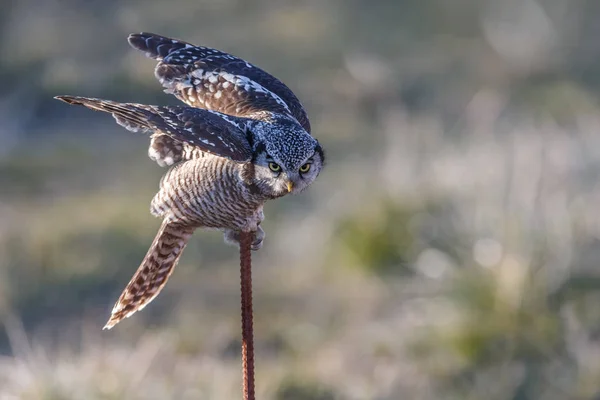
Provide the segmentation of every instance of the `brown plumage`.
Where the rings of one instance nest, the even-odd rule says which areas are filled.
[[[191,106],[154,106],[74,96],[57,96],[64,102],[112,114],[118,124],[131,131],[151,134],[148,156],[162,166],[172,166],[161,180],[159,190],[151,202],[151,213],[163,220],[160,230],[138,269],[115,305],[104,329],[109,329],[123,319],[142,309],[158,295],[170,276],[193,232],[199,228],[214,228],[223,231],[226,242],[239,243],[241,232],[253,232],[252,248],[257,251],[262,245],[264,234],[260,224],[264,218],[263,207],[267,200],[302,191],[315,180],[323,164],[324,156],[319,144],[309,133],[310,127],[306,114],[299,101],[287,86],[261,69],[229,54],[156,35],[143,33],[130,35],[129,43],[158,61],[156,76],[167,90]]]
[[[219,50],[201,46],[196,46],[180,40],[176,40],[151,33],[130,34],[128,40],[130,45],[150,57],[159,61],[155,69],[155,76],[165,88],[165,92],[172,94],[188,105],[217,111],[236,116],[251,116],[265,111],[291,114],[307,132],[311,131],[309,119],[301,103],[292,91],[282,82],[263,70],[237,57]]]
[[[162,224],[151,246],[138,269],[119,298],[112,311],[111,316],[103,329],[109,329],[123,319],[142,309],[156,297],[165,285],[180,257],[192,234],[194,229],[181,224],[171,223],[165,220]]]
[[[152,214],[163,219],[163,223],[154,241],[140,266],[115,305],[105,329],[109,329],[121,320],[140,310],[157,296],[165,285],[194,230],[198,228],[226,228],[236,232],[243,231],[256,232],[263,217],[262,207],[266,198],[259,194],[253,194],[239,178],[246,166],[209,154],[202,154],[198,158],[176,165],[167,172],[161,181],[159,191],[151,202],[151,210]],[[260,245],[263,237],[259,237],[255,247]]]

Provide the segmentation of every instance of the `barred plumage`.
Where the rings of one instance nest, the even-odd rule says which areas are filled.
[[[151,140],[148,156],[162,166],[172,166],[161,179],[159,191],[151,202],[151,214],[164,219],[161,227],[145,258],[117,302],[105,329],[109,328],[147,305],[165,285],[190,237],[197,228],[214,228],[222,230],[226,241],[238,244],[241,231],[254,233],[253,250],[259,250],[265,235],[260,225],[264,217],[263,206],[267,200],[302,191],[310,185],[318,175],[324,163],[324,154],[319,144],[310,134],[310,125],[305,112],[295,95],[282,82],[255,66],[227,53],[148,33],[130,34],[129,43],[159,62],[154,73],[165,88],[190,106],[154,106],[74,96],[57,96],[59,100],[112,114],[118,124],[131,131],[150,134]]]
[[[170,169],[162,179],[159,191],[151,202],[151,213],[166,220],[197,227],[218,228],[228,227],[243,231],[255,231],[262,218],[257,217],[262,213],[262,206],[269,197],[251,193],[246,184],[240,178],[244,168],[242,164],[233,163],[223,158],[207,154],[203,157],[179,164]]]
[[[119,298],[111,313],[111,317],[105,325],[104,329],[110,329],[121,320],[142,309],[155,298],[165,285],[180,257],[194,229],[186,225],[174,223],[164,220],[152,244],[140,266]]]

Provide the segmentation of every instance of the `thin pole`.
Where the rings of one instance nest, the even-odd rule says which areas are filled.
[[[241,232],[240,243],[240,260],[241,292],[242,341],[242,359],[243,381],[243,400],[255,400],[254,375],[254,354],[253,331],[252,285],[251,256],[251,251],[252,233],[246,232]]]

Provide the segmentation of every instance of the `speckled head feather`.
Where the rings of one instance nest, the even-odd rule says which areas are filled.
[[[285,168],[289,170],[296,170],[310,158],[315,153],[318,142],[294,120],[283,117],[276,117],[270,122],[256,121],[251,128],[256,138],[254,147],[261,143],[264,144],[266,152]]]

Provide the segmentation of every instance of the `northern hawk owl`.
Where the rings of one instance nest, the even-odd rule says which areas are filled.
[[[257,251],[262,245],[265,233],[259,225],[264,218],[263,205],[268,200],[303,191],[315,180],[324,165],[324,153],[317,140],[311,136],[309,120],[299,100],[285,84],[265,71],[239,58],[221,51],[149,33],[130,34],[128,40],[130,45],[159,61],[155,69],[155,75],[167,92],[184,102],[186,106],[154,106],[74,96],[57,96],[59,100],[112,114],[118,124],[131,131],[150,134],[149,157],[160,165],[171,167],[161,180],[158,191],[151,203],[151,214],[164,219],[157,235],[138,269],[115,305],[105,330],[144,307],[155,298],[166,283],[192,234],[198,228],[215,228],[223,230],[226,242],[237,243],[241,231],[254,233],[252,248]]]

